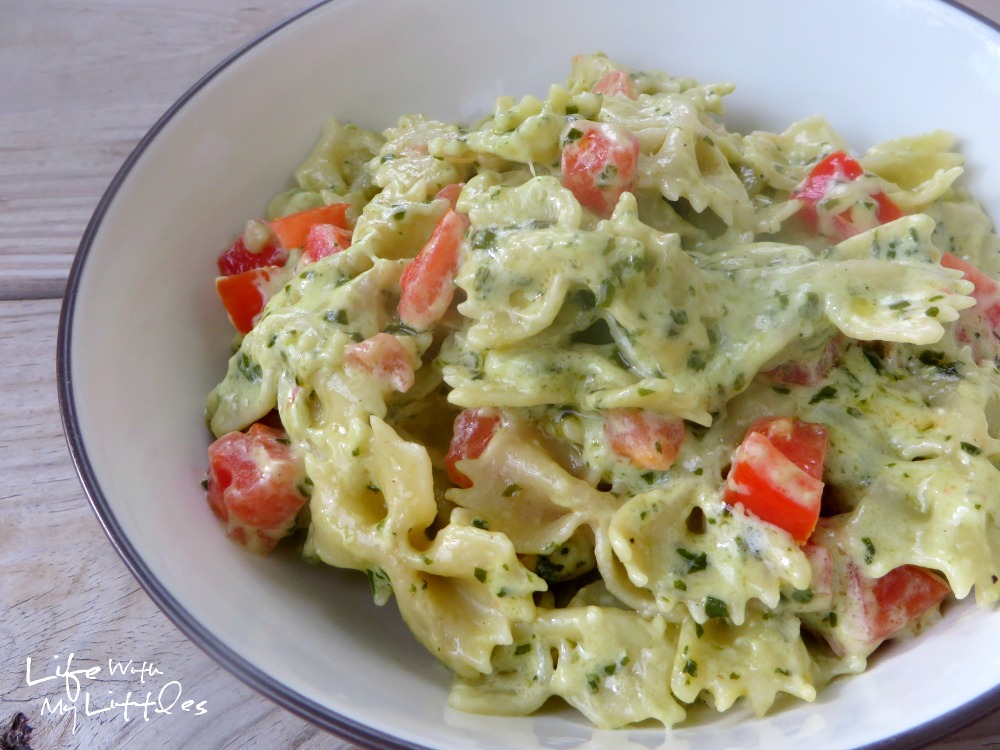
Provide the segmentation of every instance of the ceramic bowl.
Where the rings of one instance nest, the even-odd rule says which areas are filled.
[[[941,128],[957,132],[969,166],[964,182],[1000,220],[1000,150],[995,114],[1000,98],[1000,30],[943,0],[837,0],[833,2],[706,0],[618,0],[613,4],[570,0],[475,2],[464,0],[335,0],[311,8],[264,35],[219,65],[177,102],[144,138],[111,184],[84,236],[69,282],[59,337],[60,398],[69,445],[84,487],[109,537],[147,592],[184,633],[237,676],[286,708],[346,738],[370,747],[479,750],[553,748],[809,748],[900,747],[931,740],[1000,705],[1000,659],[981,657],[995,652],[1000,613],[962,604],[919,639],[887,649],[863,675],[837,681],[812,704],[788,702],[760,720],[738,710],[722,715],[704,713],[672,731],[651,727],[596,732],[575,711],[553,709],[525,719],[465,715],[447,708],[448,673],[412,639],[393,605],[377,608],[362,574],[306,565],[293,557],[255,558],[224,538],[200,487],[209,439],[203,420],[204,395],[222,376],[232,333],[213,291],[215,255],[285,184],[330,115],[380,131],[403,113],[422,112],[440,119],[470,121],[490,110],[497,95],[546,94],[549,83],[565,80],[573,54],[599,50],[634,67],[659,69],[705,81],[733,81],[737,91],[727,98],[727,124],[736,131],[778,130],[803,117],[823,113],[858,151],[882,139]]]

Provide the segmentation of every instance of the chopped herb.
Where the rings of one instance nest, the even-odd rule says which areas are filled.
[[[706,569],[708,564],[707,556],[707,552],[694,553],[682,548],[677,548],[676,551],[678,555],[688,562],[688,566],[687,573],[695,573]]]
[[[865,561],[867,564],[871,564],[874,558],[875,552],[875,547],[870,537],[863,537],[861,541],[864,545],[866,550]]]
[[[982,453],[982,449],[975,445],[964,441],[963,440],[960,444],[963,451],[971,455],[979,455]]]
[[[809,404],[815,404],[823,400],[831,399],[835,397],[837,392],[836,388],[830,384],[822,388],[813,395],[809,400]]]
[[[682,672],[689,675],[693,677],[697,675],[697,663],[689,658],[685,660],[685,663],[682,669]]]
[[[400,335],[413,336],[417,335],[417,330],[401,322],[393,322],[386,327],[385,332],[394,335]]]
[[[335,324],[346,325],[348,321],[347,311],[344,309],[340,309],[336,310],[331,310],[324,313],[323,317],[328,323]]]
[[[488,523],[485,519],[477,518],[473,520],[472,525],[476,528],[486,530],[490,527]]]
[[[261,382],[263,375],[261,366],[245,352],[241,352],[237,359],[237,368],[242,376],[251,382]]]
[[[796,590],[791,593],[790,598],[795,602],[803,604],[810,602],[814,597],[814,592],[812,588],[805,588],[807,589]]]
[[[705,604],[705,612],[708,617],[713,618],[728,618],[729,614],[728,605],[724,601],[712,596],[707,596]]]
[[[309,476],[305,476],[302,483],[297,486],[298,493],[306,498],[310,498],[312,494],[314,484]]]
[[[510,497],[522,490],[521,484],[513,483],[506,486],[502,494],[503,497]]]
[[[476,567],[474,570],[474,575],[477,580],[481,583],[485,583],[487,576],[487,571],[482,568]]]
[[[696,351],[691,352],[687,360],[687,364],[688,368],[696,372],[700,372],[704,370],[706,366],[706,362],[703,353]]]
[[[529,652],[531,648],[530,644],[518,644],[515,649],[514,654],[516,656],[524,655]]]

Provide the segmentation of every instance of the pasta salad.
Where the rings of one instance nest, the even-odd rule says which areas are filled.
[[[209,450],[208,501],[231,537],[254,553],[267,553],[288,536],[309,561],[365,572],[378,605],[392,599],[417,640],[453,673],[450,705],[471,713],[530,714],[557,696],[602,728],[649,720],[675,726],[696,701],[723,712],[741,700],[760,716],[784,693],[810,702],[836,676],[860,673],[881,643],[917,634],[936,620],[946,602],[971,596],[986,607],[1000,597],[997,418],[1000,410],[1000,242],[982,208],[956,184],[964,162],[945,131],[902,137],[857,153],[819,116],[791,124],[784,132],[733,133],[724,125],[723,99],[734,87],[630,68],[597,53],[577,56],[565,84],[551,86],[545,99],[502,97],[480,122],[460,125],[409,114],[381,133],[331,119],[286,190],[221,253],[216,288],[237,333],[226,375],[208,397]]]

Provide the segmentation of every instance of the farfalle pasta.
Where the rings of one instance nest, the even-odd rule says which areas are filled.
[[[784,133],[729,131],[722,100],[734,87],[631,69],[599,54],[576,57],[565,85],[552,85],[545,99],[502,97],[480,122],[458,125],[409,114],[379,134],[332,119],[285,191],[222,254],[217,289],[238,333],[226,376],[208,397],[209,450],[208,499],[228,534],[255,553],[297,543],[308,560],[366,573],[378,604],[393,600],[416,639],[454,673],[450,704],[473,713],[529,714],[557,696],[602,728],[651,720],[674,726],[697,701],[722,712],[743,701],[759,716],[783,693],[808,701],[836,676],[861,672],[878,645],[931,626],[948,600],[972,595],[985,607],[1000,598],[997,414],[1000,406],[1000,243],[981,207],[957,184],[963,161],[950,134],[935,132],[876,144],[859,157],[820,116],[792,124]]]

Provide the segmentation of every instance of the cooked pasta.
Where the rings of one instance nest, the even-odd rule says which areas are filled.
[[[378,604],[393,600],[418,641],[454,673],[451,706],[473,712],[527,715],[558,696],[601,728],[652,720],[672,727],[696,701],[723,711],[742,701],[761,716],[782,692],[810,702],[833,677],[860,672],[881,642],[916,634],[939,618],[941,603],[971,595],[984,607],[1000,598],[999,470],[1000,242],[982,208],[957,184],[963,161],[950,134],[937,132],[883,142],[857,157],[824,118],[806,119],[781,132],[732,133],[724,124],[723,99],[734,87],[631,69],[598,54],[577,56],[566,84],[551,86],[545,99],[503,97],[479,123],[452,124],[410,114],[379,134],[331,119],[287,190],[228,250],[218,289],[239,332],[226,376],[208,397],[208,423],[217,440],[210,449],[209,500],[232,537],[261,553],[291,534],[309,560],[366,573]]]

